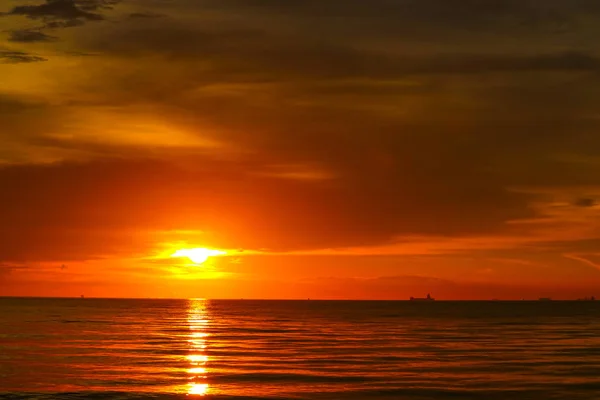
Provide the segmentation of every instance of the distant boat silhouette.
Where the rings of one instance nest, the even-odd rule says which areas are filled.
[[[428,292],[427,297],[423,298],[416,298],[411,296],[410,299],[410,301],[433,301],[435,300]]]
[[[576,299],[579,301],[594,301],[596,300],[595,296],[590,296],[592,297],[587,297]]]

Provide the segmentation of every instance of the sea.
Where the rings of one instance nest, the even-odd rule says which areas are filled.
[[[334,301],[204,300],[0,298],[0,399],[296,399],[600,399],[600,301],[441,301],[421,302],[399,301]]]

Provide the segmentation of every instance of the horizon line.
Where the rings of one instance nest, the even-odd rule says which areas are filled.
[[[362,298],[352,299],[354,298],[340,299],[316,298],[215,298],[189,297],[122,297],[82,296],[14,296],[0,295],[0,299],[75,299],[84,300],[88,299],[105,300],[183,300],[228,301],[349,301],[396,302],[415,302],[409,299],[382,299]],[[549,301],[553,302],[586,301],[593,301],[597,300],[594,295],[588,297],[568,299],[536,298],[506,299],[495,298],[491,299],[436,299],[433,301],[415,301],[418,303],[446,302],[544,302]]]

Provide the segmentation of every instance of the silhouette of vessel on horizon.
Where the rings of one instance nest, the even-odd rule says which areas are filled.
[[[424,298],[416,298],[411,296],[410,299],[410,301],[435,301],[435,299],[428,293],[426,297]]]

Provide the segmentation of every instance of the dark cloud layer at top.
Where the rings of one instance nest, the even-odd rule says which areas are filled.
[[[24,16],[31,19],[44,21],[44,28],[51,29],[81,26],[86,22],[91,21],[100,21],[106,19],[100,12],[106,10],[110,10],[122,0],[46,0],[46,2],[38,5],[27,5],[17,6],[5,13],[0,15],[9,16]],[[17,30],[12,33],[14,41],[26,42],[43,41],[47,41],[50,36],[40,36],[45,34],[39,31],[35,32],[30,30]]]
[[[220,1],[212,0],[203,3],[203,7],[219,10],[234,10],[256,15],[267,15],[287,22],[295,26],[302,26],[306,32],[312,27],[312,32],[306,34],[319,36],[325,33],[334,34],[343,33],[348,34],[359,33],[365,37],[379,36],[398,40],[397,45],[402,46],[416,41],[426,46],[458,37],[464,38],[482,36],[495,40],[489,34],[507,33],[503,39],[517,40],[521,35],[536,32],[543,33],[557,39],[557,35],[572,33],[577,34],[584,24],[584,17],[600,15],[600,7],[594,0],[554,1],[539,2],[535,0],[463,1],[452,3],[442,0],[430,0],[426,1],[410,0],[377,1],[376,5],[367,2],[337,0],[324,2],[314,1],[295,1],[259,0],[255,1],[233,0]]]
[[[79,19],[92,20],[100,20],[104,18],[101,15],[85,11],[78,7],[73,0],[46,0],[46,3],[38,5],[17,6],[10,11],[9,14],[16,15],[23,15],[33,19],[54,19],[67,21]]]
[[[484,51],[479,54],[459,54],[393,55],[378,51],[357,49],[345,44],[333,44],[316,40],[294,37],[279,37],[257,30],[212,31],[170,24],[117,29],[111,34],[87,44],[96,51],[132,56],[149,53],[161,54],[181,61],[208,58],[219,61],[218,69],[224,74],[234,78],[240,74],[263,69],[265,73],[262,79],[301,78],[339,79],[343,78],[366,77],[381,79],[391,79],[409,75],[438,74],[470,74],[500,72],[555,71],[596,71],[600,69],[600,60],[593,54],[575,51],[531,54],[495,54]]]

